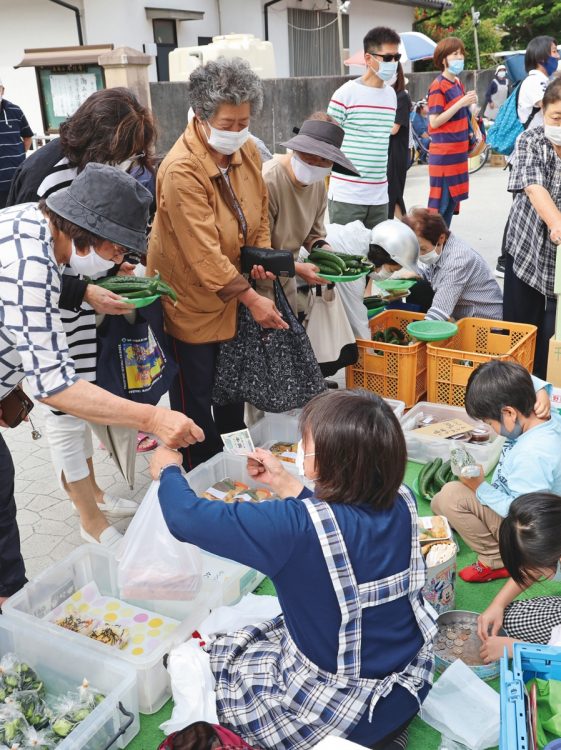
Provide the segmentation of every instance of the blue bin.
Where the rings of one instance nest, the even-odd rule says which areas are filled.
[[[513,656],[511,668],[505,651],[505,656],[501,659],[500,670],[500,695],[501,703],[500,750],[528,750],[527,722],[525,700],[525,683],[533,678],[561,680],[561,648],[534,644],[516,643],[513,647]]]

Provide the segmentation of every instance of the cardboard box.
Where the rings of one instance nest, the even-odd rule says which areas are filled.
[[[561,340],[553,338],[550,340],[548,360],[547,379],[550,383],[557,388],[561,388]]]

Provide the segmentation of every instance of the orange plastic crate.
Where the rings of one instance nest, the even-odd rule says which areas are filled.
[[[458,321],[458,333],[448,340],[427,345],[428,373],[428,401],[463,406],[468,379],[473,371],[483,363],[495,359],[517,361],[530,371],[533,367],[537,328],[533,325],[478,318],[466,318]]]
[[[404,402],[407,408],[412,406],[426,393],[427,381],[426,344],[420,342],[407,346],[358,339],[357,343],[359,351],[359,357],[357,363],[346,368],[346,388],[364,388],[386,398],[396,399]],[[369,323],[372,334],[390,327],[395,327],[405,332],[408,324],[413,321],[425,319],[423,314],[399,310],[386,310],[373,318]]]

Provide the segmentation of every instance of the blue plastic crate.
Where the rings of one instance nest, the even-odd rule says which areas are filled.
[[[500,671],[501,718],[500,739],[499,750],[528,750],[529,746],[527,732],[524,692],[525,683],[533,678],[561,680],[561,648],[534,644],[516,643],[513,648],[513,656],[511,668],[505,651],[505,655],[501,660]]]

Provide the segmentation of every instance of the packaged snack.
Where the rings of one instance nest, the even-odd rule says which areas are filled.
[[[208,488],[201,496],[211,500],[221,500],[228,503],[235,502],[259,502],[277,498],[272,491],[263,488],[252,489],[247,485],[241,482],[233,480],[229,478],[225,478]]]
[[[270,447],[270,451],[282,461],[286,463],[295,464],[298,445],[297,443],[281,442],[277,442]]]
[[[53,703],[51,728],[54,734],[60,738],[65,738],[74,730],[76,726],[86,719],[95,708],[104,698],[102,694],[90,688],[89,683],[85,680],[78,692],[70,693],[60,697]]]
[[[419,527],[419,538],[421,543],[428,542],[436,540],[447,539],[451,537],[451,529],[447,520],[444,516],[431,516],[429,517],[421,517],[418,519]]]
[[[119,648],[124,648],[128,642],[129,632],[127,628],[123,627],[116,623],[109,623],[101,621],[96,623],[93,629],[89,635],[90,638],[102,643]]]
[[[62,617],[56,620],[56,624],[68,630],[85,635],[90,635],[95,625],[95,622],[93,618],[83,617],[76,611],[78,610],[71,609]]]

